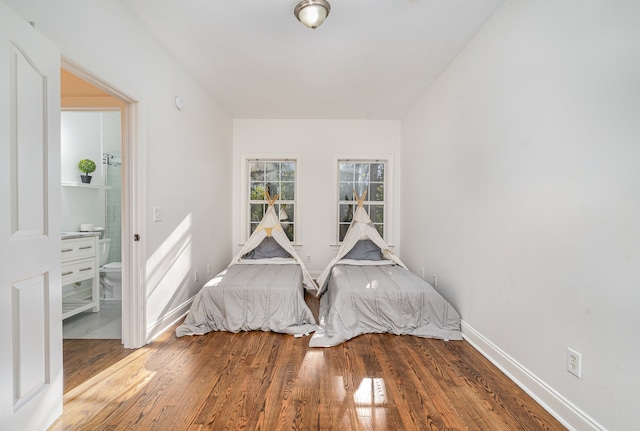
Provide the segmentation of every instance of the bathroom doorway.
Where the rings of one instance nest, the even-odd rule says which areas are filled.
[[[88,310],[82,313],[69,317],[63,321],[63,339],[122,339],[121,249],[122,239],[121,221],[122,207],[122,172],[123,120],[124,102],[101,90],[65,69],[61,69],[61,177],[62,181],[61,200],[61,232],[79,232],[94,230],[99,233],[99,245],[98,250],[100,270],[99,311]],[[86,158],[94,162],[95,169],[91,174],[91,183],[81,183],[78,162]],[[88,280],[81,283],[92,283]]]
[[[63,323],[63,339],[122,339],[121,243],[122,185],[122,134],[121,121],[122,111],[120,107],[103,107],[93,106],[88,108],[63,108],[61,114],[61,231],[68,235],[87,232],[98,236],[99,285],[98,298],[92,298],[99,303],[99,307],[75,314],[67,313]],[[63,286],[63,294],[73,295],[77,290],[90,289],[95,279],[90,279]],[[78,164],[80,160],[90,160],[94,169],[89,183],[82,182]],[[75,77],[69,76],[68,72],[63,72],[62,82],[66,83],[65,87],[77,88]]]
[[[97,191],[86,187],[62,187],[62,207],[73,193],[85,193],[85,198],[94,202],[91,208],[99,208],[91,215],[97,222],[77,219],[77,214],[82,212],[77,209],[61,210],[66,220],[61,220],[63,231],[80,229],[80,224],[92,224],[96,227],[104,227],[103,238],[110,239],[109,265],[120,262],[121,288],[115,291],[111,289],[102,290],[104,310],[118,306],[121,316],[119,320],[121,341],[125,348],[138,348],[145,344],[143,276],[141,265],[144,248],[138,240],[140,231],[144,231],[144,221],[140,216],[144,211],[145,192],[141,187],[139,171],[145,171],[141,164],[141,149],[138,142],[138,101],[63,56],[61,63],[61,117],[67,113],[86,114],[85,120],[100,123],[103,129],[109,128],[107,135],[100,138],[104,143],[85,156],[76,153],[70,157],[62,168],[61,176],[64,184],[66,175],[76,175],[74,182],[80,182],[80,172],[77,166],[79,158],[91,158],[96,163]],[[95,323],[99,327],[104,320],[97,319]]]

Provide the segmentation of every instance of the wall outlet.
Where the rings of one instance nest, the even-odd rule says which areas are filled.
[[[196,270],[194,274],[194,280],[197,282],[199,278],[199,271]]]
[[[421,276],[424,280],[425,278],[425,271],[424,267],[421,267]]]
[[[438,282],[438,278],[436,273],[434,273],[433,276],[433,286],[436,287],[437,287]]]
[[[312,261],[311,260],[311,256],[309,255],[307,255],[306,260],[308,262]]]
[[[211,264],[208,264],[207,267],[207,275],[211,275]]]
[[[573,374],[579,378],[581,378],[581,354],[577,352],[570,348],[567,348],[567,371]]]

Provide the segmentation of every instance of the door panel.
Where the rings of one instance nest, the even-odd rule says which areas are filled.
[[[0,384],[0,430],[44,430],[62,413],[62,335],[60,231],[60,53],[54,45],[0,1],[0,160],[4,161],[0,173],[0,250]]]
[[[46,235],[46,215],[44,211],[46,202],[45,178],[46,132],[46,120],[45,116],[46,102],[47,78],[21,49],[19,45],[10,43],[11,127],[11,173],[10,177],[12,193],[12,234],[17,236]]]
[[[15,360],[13,365],[14,385],[14,397],[16,409],[27,402],[31,396],[46,388],[48,379],[47,358],[48,343],[47,338],[46,305],[48,285],[45,273],[13,283],[12,289],[13,339],[14,356]]]

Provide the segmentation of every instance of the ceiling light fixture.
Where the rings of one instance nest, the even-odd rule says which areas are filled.
[[[294,14],[298,20],[308,27],[314,29],[321,25],[329,14],[331,7],[329,3],[325,0],[304,0],[295,6]]]

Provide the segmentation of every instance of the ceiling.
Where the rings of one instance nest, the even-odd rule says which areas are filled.
[[[234,118],[271,119],[401,119],[435,78],[463,48],[504,0],[330,0],[331,12],[324,24],[315,30],[308,29],[295,18],[292,11],[299,0],[137,0],[124,2],[166,47],[212,94],[224,109]]]

